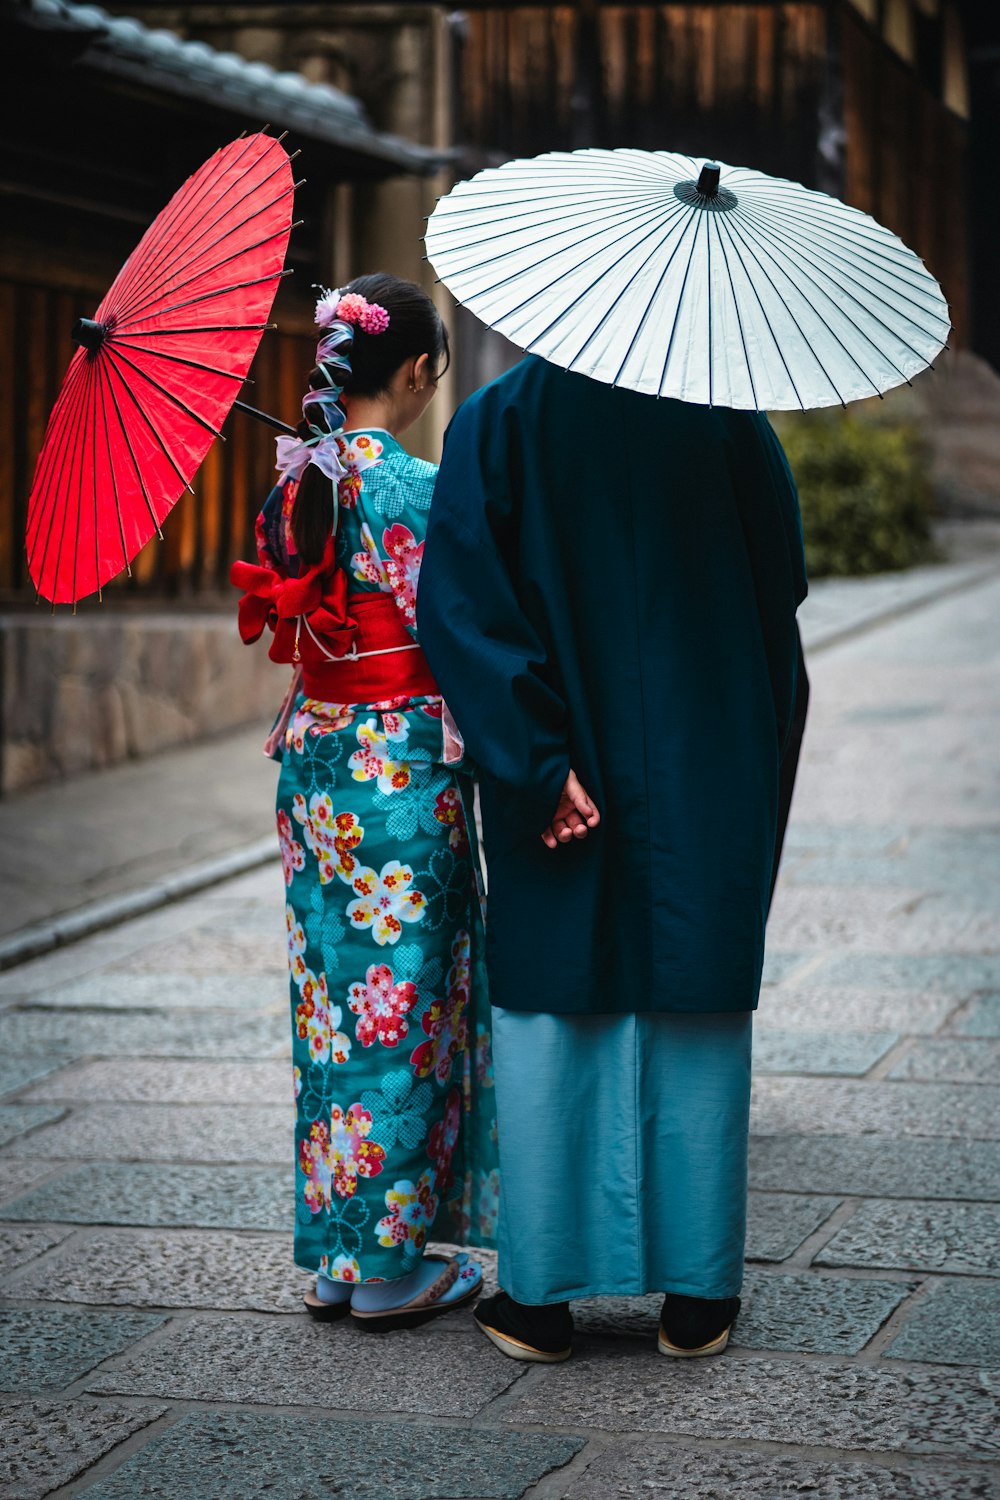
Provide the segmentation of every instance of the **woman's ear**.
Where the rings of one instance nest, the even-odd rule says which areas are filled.
[[[428,353],[423,353],[417,357],[413,364],[411,380],[411,388],[417,391],[423,390],[432,377]]]

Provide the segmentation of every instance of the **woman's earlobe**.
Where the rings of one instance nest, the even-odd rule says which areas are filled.
[[[433,377],[429,376],[430,360],[428,354],[424,353],[415,358],[411,373],[410,390],[415,393],[422,392],[428,383],[433,383]]]

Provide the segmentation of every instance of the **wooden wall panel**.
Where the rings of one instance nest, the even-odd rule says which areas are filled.
[[[596,19],[596,65],[592,72],[580,44],[585,34],[577,8],[568,5],[498,7],[470,12],[462,69],[462,143],[495,159],[587,144],[687,151],[809,178],[813,172],[818,97],[826,42],[825,7],[816,0],[804,3],[600,5]],[[593,97],[586,98],[590,75],[598,81]]]
[[[818,185],[819,122],[842,92],[845,147],[842,189],[837,165],[823,170],[822,183],[889,226],[920,254],[946,287],[959,339],[965,329],[967,268],[964,122],[945,107],[849,4],[773,3],[602,4],[597,11],[598,92],[583,114],[590,145],[670,149],[710,156]],[[470,11],[463,63],[462,134],[464,144],[493,160],[583,144],[579,137],[581,114],[568,106],[589,76],[580,52],[580,13],[568,5],[515,5]],[[829,52],[830,16],[837,19],[835,51]]]
[[[950,304],[954,328],[953,342],[964,342],[967,336],[968,251],[965,172],[967,124],[920,84],[911,69],[890,51],[866,25],[845,8],[840,14],[840,44],[843,78],[846,145],[844,198],[893,230],[920,255],[941,283]]]

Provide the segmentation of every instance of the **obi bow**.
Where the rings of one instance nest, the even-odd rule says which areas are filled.
[[[245,591],[238,607],[238,625],[242,640],[248,644],[257,640],[267,626],[275,633],[268,655],[276,662],[321,663],[348,655],[358,627],[347,611],[348,585],[346,574],[335,563],[335,538],[330,537],[321,560],[297,577],[288,577],[270,567],[239,561],[233,563],[230,572],[231,583]]]

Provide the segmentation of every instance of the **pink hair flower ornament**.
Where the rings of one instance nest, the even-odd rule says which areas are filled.
[[[363,331],[371,335],[378,335],[389,329],[390,317],[386,309],[379,304],[371,303],[366,303],[358,321]]]
[[[386,309],[377,303],[369,303],[361,294],[351,293],[342,294],[337,290],[325,292],[316,305],[315,320],[318,326],[329,328],[336,320],[356,326],[369,335],[377,335],[386,331],[389,326],[390,318]]]

